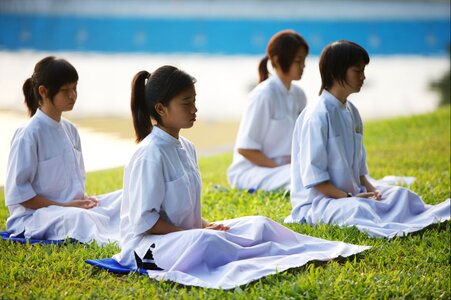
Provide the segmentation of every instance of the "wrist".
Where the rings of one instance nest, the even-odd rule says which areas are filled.
[[[62,207],[69,207],[70,206],[69,203],[65,202],[58,202],[58,205]]]

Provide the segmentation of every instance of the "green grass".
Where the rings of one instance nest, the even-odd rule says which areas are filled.
[[[120,276],[111,274],[85,264],[83,260],[110,257],[118,251],[116,244],[100,247],[93,245],[72,244],[64,245],[25,245],[6,242],[0,243],[0,298],[101,298],[105,299],[128,298],[166,299],[170,298],[193,299],[285,299],[311,298],[334,299],[366,298],[371,299],[392,298],[447,299],[451,298],[450,267],[450,223],[446,222],[409,236],[391,240],[371,239],[354,228],[341,229],[335,226],[312,226],[296,224],[287,226],[298,232],[323,238],[373,246],[371,250],[349,259],[341,259],[323,263],[309,263],[303,267],[267,277],[230,291],[221,291],[182,286],[174,283],[159,282],[142,275],[133,274]],[[389,174],[415,176],[418,180],[410,187],[422,196],[426,203],[437,204],[450,196],[450,107],[448,106],[430,114],[375,122],[365,123],[365,140],[370,170],[375,179]],[[225,219],[248,215],[264,215],[280,222],[290,211],[289,198],[279,193],[262,193],[251,194],[233,190],[227,193],[214,188],[214,184],[226,185],[225,171],[231,160],[231,153],[212,157],[200,158],[200,165],[204,182],[203,215],[208,220]],[[87,191],[93,195],[121,188],[123,169],[107,170],[88,174]],[[9,213],[2,203],[0,207],[0,218],[3,222]],[[2,192],[0,201],[4,204],[4,197]],[[4,229],[4,221],[0,229]]]

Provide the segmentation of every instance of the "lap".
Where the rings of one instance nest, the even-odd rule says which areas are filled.
[[[420,197],[411,191],[401,187],[389,187],[385,186],[381,188],[382,196],[382,200],[378,200],[354,197],[335,199],[329,198],[315,199],[307,219],[309,223],[346,224],[352,225],[359,224],[360,221],[365,222],[370,221],[377,222],[385,222],[389,221],[400,222],[407,218],[406,213],[413,213],[411,214],[421,213],[425,210],[426,206]]]

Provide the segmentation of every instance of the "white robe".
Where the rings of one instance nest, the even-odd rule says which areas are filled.
[[[288,223],[297,222],[315,224],[321,223],[354,226],[372,236],[391,238],[419,230],[431,224],[450,219],[450,203],[449,199],[441,204],[434,206],[424,204],[419,196],[405,188],[388,186],[376,181],[375,185],[382,193],[383,200],[379,201],[354,197],[350,198],[334,199],[326,197],[315,189],[315,185],[328,180],[340,190],[354,195],[366,190],[360,183],[360,176],[368,176],[368,170],[366,164],[366,155],[362,140],[363,128],[361,119],[358,111],[353,104],[348,101],[344,104],[325,90],[315,103],[307,107],[297,120],[293,136],[292,155],[292,168],[291,201],[293,209],[290,216],[284,221]]]
[[[342,256],[346,257],[371,248],[319,239],[299,234],[265,217],[246,217],[219,222],[232,227],[226,232],[202,229],[201,207],[200,202],[201,182],[194,146],[181,136],[178,140],[154,126],[151,134],[143,140],[124,171],[124,197],[121,210],[121,252],[113,257],[119,263],[132,269],[136,269],[135,253],[142,259],[153,244],[152,252],[155,263],[162,271],[148,270],[149,277],[161,280],[169,280],[183,284],[203,287],[229,289],[286,269],[301,266],[312,260],[327,260]],[[151,235],[146,233],[156,222],[160,218],[186,230],[162,235]]]
[[[70,207],[51,206],[35,210],[26,208],[21,204],[37,195],[62,203],[77,199],[83,199],[85,192],[85,172],[80,140],[76,127],[64,118],[58,123],[38,109],[36,113],[25,126],[18,129],[13,136],[8,163],[7,178],[5,185],[5,201],[10,213],[7,223],[7,230],[16,235],[23,234],[27,238],[57,240],[72,238],[82,242],[90,242],[94,240],[101,244],[118,240],[120,202],[122,197],[121,191],[98,196],[100,206],[92,209],[85,209]]]
[[[296,119],[304,108],[306,104],[306,96],[301,88],[293,84],[288,90],[278,76],[274,75],[261,83],[251,92],[249,101],[244,111],[237,136],[234,153],[233,161],[227,172],[228,181],[232,187],[240,189],[253,189],[272,190],[280,188],[288,188],[290,181],[290,169],[291,139]],[[238,149],[249,149],[260,150],[269,158],[275,161],[279,166],[275,168],[257,166],[238,153]]]

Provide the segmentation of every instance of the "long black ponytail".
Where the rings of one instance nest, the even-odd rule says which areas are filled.
[[[160,103],[165,106],[168,106],[171,100],[185,90],[193,85],[197,81],[193,77],[183,71],[171,66],[166,65],[159,68],[151,74],[146,71],[139,71],[134,77],[132,82],[131,107],[134,128],[135,130],[136,142],[142,141],[152,130],[152,126],[151,119],[154,119],[157,123],[161,123],[161,119],[155,108],[155,104]]]

